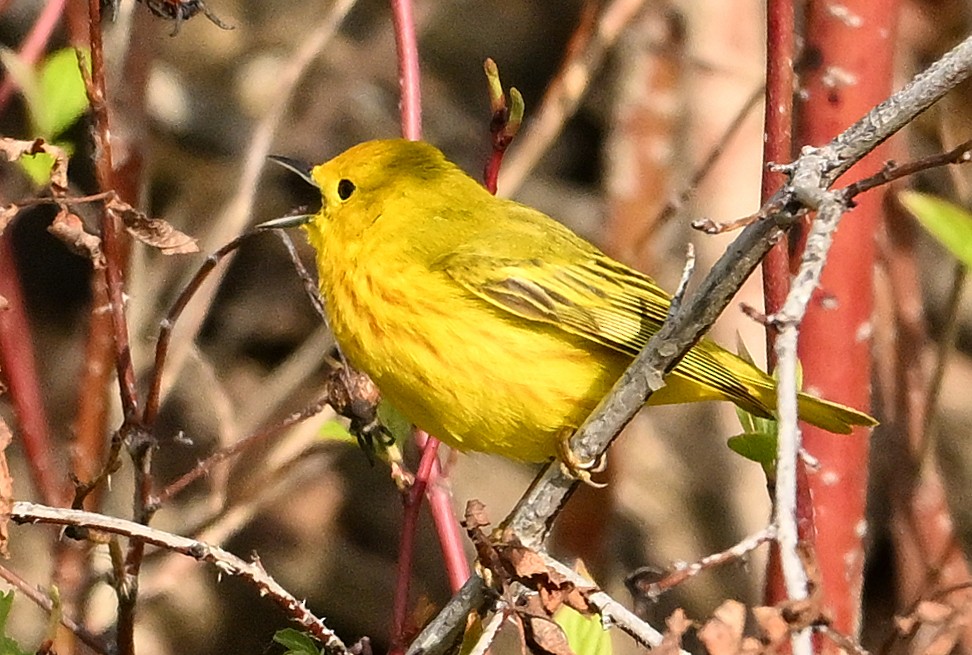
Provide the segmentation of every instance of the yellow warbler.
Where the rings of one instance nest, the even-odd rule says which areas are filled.
[[[315,252],[320,287],[337,343],[351,363],[371,376],[385,397],[412,422],[455,448],[495,453],[519,460],[543,461],[559,453],[565,435],[581,424],[666,317],[671,297],[649,277],[615,261],[539,210],[493,196],[428,143],[382,140],[363,143],[314,168],[278,158],[320,189],[324,207],[315,215],[271,220],[262,227],[287,227],[302,225]],[[697,344],[667,378],[667,385],[651,397],[648,404],[683,403],[706,400],[729,400],[757,416],[772,417],[776,403],[775,382],[763,371],[706,339]],[[799,396],[799,412],[802,419],[836,433],[849,433],[853,425],[874,425],[874,418],[853,409],[803,394]]]

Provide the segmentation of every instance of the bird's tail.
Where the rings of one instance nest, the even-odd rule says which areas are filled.
[[[877,421],[869,415],[844,405],[814,397],[801,392],[798,397],[798,414],[801,419],[811,424],[834,433],[849,434],[855,426],[872,426],[877,425]]]
[[[664,388],[657,394],[661,397],[649,399],[649,404],[664,404],[670,402],[686,402],[717,399],[729,400],[752,414],[768,418],[776,415],[777,393],[775,380],[753,364],[709,341],[703,340],[686,357],[667,380],[672,390]],[[850,434],[855,426],[874,426],[878,422],[868,414],[840,404],[800,392],[798,399],[798,414],[800,419],[833,433]]]

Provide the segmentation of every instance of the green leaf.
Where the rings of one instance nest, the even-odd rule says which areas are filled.
[[[555,612],[553,619],[559,625],[566,635],[571,649],[578,655],[612,655],[612,646],[610,634],[604,628],[598,615],[586,616],[564,604]]]
[[[11,591],[6,593],[0,592],[0,655],[28,655],[29,652],[20,647],[18,643],[8,636],[7,637],[6,628],[7,620],[12,607],[15,592]]]
[[[52,168],[55,162],[54,157],[46,153],[39,153],[35,155],[27,155],[23,156],[18,159],[18,165],[31,180],[36,187],[45,187],[50,181]]]
[[[730,449],[742,456],[761,465],[769,479],[774,478],[777,452],[777,435],[775,430],[769,431],[746,432],[729,438],[727,442]]]
[[[39,72],[40,106],[33,112],[35,124],[39,135],[51,140],[56,138],[78,120],[88,108],[88,100],[76,53],[73,48],[66,48],[54,52],[43,61]],[[85,64],[90,72],[90,59],[85,52]]]
[[[966,267],[972,267],[972,214],[962,207],[932,195],[911,191],[904,191],[898,196],[903,205],[911,212],[923,227]]]
[[[273,638],[273,641],[284,646],[287,649],[284,655],[321,655],[322,651],[318,648],[314,639],[307,633],[290,628],[286,628],[276,632]]]

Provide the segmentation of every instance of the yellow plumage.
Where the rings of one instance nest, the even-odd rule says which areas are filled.
[[[323,196],[323,209],[303,225],[316,252],[320,286],[335,337],[351,364],[372,376],[384,396],[412,422],[456,448],[494,453],[521,460],[542,461],[555,455],[563,429],[578,427],[665,318],[671,298],[648,277],[613,260],[554,220],[530,207],[495,197],[426,143],[391,140],[362,143],[310,171]],[[694,348],[669,377],[667,386],[652,396],[650,404],[726,399],[757,415],[771,416],[775,405],[775,384],[763,371],[705,339]],[[849,433],[853,425],[873,425],[875,420],[859,411],[801,394],[798,408],[803,419],[834,432]]]

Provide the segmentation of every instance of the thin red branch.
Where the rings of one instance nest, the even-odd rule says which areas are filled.
[[[64,479],[53,456],[57,451],[52,442],[47,416],[43,401],[31,335],[12,246],[12,229],[8,228],[0,237],[0,295],[7,300],[7,308],[0,311],[0,374],[6,382],[17,419],[17,433],[23,448],[31,479],[40,496],[49,504],[59,504],[64,501],[65,489],[59,479]]]
[[[795,53],[795,12],[793,0],[769,0],[767,6],[767,51],[764,120],[764,144],[760,199],[761,207],[786,180],[784,174],[770,168],[769,164],[783,164],[791,161],[793,146],[793,102],[795,75],[793,68]],[[785,236],[769,251],[762,264],[765,315],[774,315],[781,310],[789,290],[790,272],[788,242]],[[787,597],[781,566],[779,546],[775,541],[770,546],[763,603],[772,607]],[[805,467],[799,461],[797,511],[804,520],[798,522],[798,534],[801,523],[806,527],[806,533],[798,535],[802,541],[812,535],[812,506],[807,492]],[[776,330],[769,325],[765,330],[767,361],[770,370],[776,365],[775,346]]]
[[[137,421],[138,401],[124,305],[124,281],[123,272],[124,248],[122,238],[124,231],[119,218],[105,207],[102,211],[101,226],[102,245],[105,257],[105,273],[115,345],[116,365],[125,424],[132,424]],[[91,73],[89,77],[84,66],[79,66],[85,79],[93,117],[96,151],[95,168],[99,186],[102,191],[113,190],[115,185],[105,81],[104,58],[101,36],[99,0],[89,0],[89,33],[91,52]]]
[[[786,180],[782,172],[770,168],[769,164],[783,164],[791,162],[793,147],[793,102],[795,75],[793,68],[795,53],[795,13],[793,0],[769,0],[767,6],[767,50],[764,131],[763,170],[761,181],[760,202],[761,207]],[[780,310],[789,290],[789,255],[786,241],[784,238],[772,248],[762,263],[765,314],[772,315]],[[769,328],[766,332],[768,364],[771,370],[774,365],[775,331]]]
[[[432,463],[432,468],[426,490],[426,495],[445,562],[447,576],[452,590],[455,594],[465,584],[471,574],[463,546],[464,539],[454,511],[448,477],[442,470],[437,456]],[[420,431],[416,436],[421,446],[425,447],[431,437]]]
[[[406,644],[404,643],[408,610],[408,600],[418,518],[426,488],[433,479],[433,470],[436,464],[439,441],[433,438],[428,438],[422,451],[422,455],[413,486],[403,493],[404,513],[402,532],[396,576],[395,594],[393,604],[392,629],[390,654],[399,655],[404,652]]]
[[[145,433],[139,430],[138,399],[124,303],[124,273],[125,249],[121,219],[105,206],[101,219],[101,237],[105,260],[105,276],[111,315],[115,350],[115,363],[123,414],[122,437],[128,444],[134,461],[135,483],[134,514],[137,521],[147,522],[151,514],[148,508],[151,491],[150,469],[152,448]],[[95,147],[95,172],[101,191],[113,190],[116,186],[106,91],[104,52],[102,45],[100,0],[88,0],[91,74],[81,65],[92,110]],[[118,605],[117,641],[120,655],[134,655],[135,608],[137,596],[138,576],[144,551],[144,541],[132,541],[126,558],[124,576],[115,582]]]
[[[400,107],[403,137],[410,140],[418,140],[422,139],[420,74],[418,48],[411,0],[391,0],[391,5],[396,41],[401,93]]]

